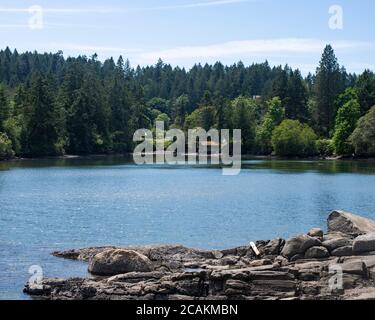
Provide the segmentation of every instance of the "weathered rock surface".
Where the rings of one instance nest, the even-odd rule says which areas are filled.
[[[353,255],[353,247],[351,246],[343,246],[345,247],[340,247],[331,251],[331,255],[334,256],[338,257],[351,256]]]
[[[370,234],[363,235],[356,238],[353,243],[353,252],[355,253],[359,253],[375,251],[375,233],[368,233]]]
[[[200,250],[188,248],[178,245],[169,245],[119,248],[111,247],[90,248],[52,253],[58,257],[89,262],[89,270],[101,277],[62,279],[45,279],[39,284],[28,283],[25,287],[25,292],[40,299],[65,300],[81,299],[90,300],[230,300],[234,299],[249,300],[320,300],[373,299],[375,295],[375,251],[373,234],[369,233],[365,236],[358,236],[359,229],[354,229],[354,224],[343,234],[343,228],[323,234],[317,229],[310,230],[309,234],[294,237],[288,240],[276,239],[269,241],[258,241],[256,245],[261,255],[256,256],[251,247],[246,246],[222,250]],[[337,278],[341,277],[342,287],[335,285]],[[358,222],[362,219],[355,219],[358,227]],[[328,225],[333,220],[329,218]],[[365,228],[361,226],[362,233]]]
[[[329,251],[324,247],[318,246],[314,246],[316,247],[312,247],[305,252],[305,256],[303,256],[307,259],[317,259],[326,258],[330,256]]]
[[[375,221],[350,213],[342,211],[333,211],[330,215],[328,219],[328,231],[336,231],[351,235],[358,235],[370,233],[375,232]]]
[[[268,255],[279,255],[285,243],[285,240],[283,239],[278,238],[278,239],[271,240],[264,248],[264,253]]]
[[[149,272],[153,270],[153,266],[150,260],[144,255],[132,250],[116,249],[108,249],[104,251],[97,254],[91,258],[89,264],[88,271],[95,275],[107,276],[114,275],[131,272]]]
[[[330,240],[327,240],[322,243],[322,247],[323,246],[329,250],[331,252],[339,248],[347,246],[352,246],[353,241],[352,240],[348,238],[338,237],[339,238],[334,238]]]
[[[283,249],[281,253],[284,257],[291,258],[296,255],[305,253],[305,251],[312,247],[321,245],[321,242],[317,239],[313,237],[311,237],[307,235],[302,235],[294,237],[293,237],[287,240]]]
[[[324,231],[319,228],[314,228],[312,229],[306,234],[312,237],[316,237],[319,238],[323,237],[324,233],[322,232]]]
[[[363,259],[359,258],[351,261],[344,262],[341,266],[344,273],[353,274],[355,274],[363,277],[367,277],[368,275],[367,267]]]

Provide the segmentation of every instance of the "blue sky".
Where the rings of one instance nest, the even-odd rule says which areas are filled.
[[[231,64],[241,60],[246,64],[268,60],[272,65],[287,64],[299,68],[305,73],[315,70],[325,43],[331,43],[335,49],[340,63],[346,66],[349,71],[359,72],[366,68],[375,69],[375,21],[372,16],[375,11],[375,2],[371,0],[196,0],[121,0],[91,1],[0,0],[0,47],[16,48],[20,51],[33,50],[52,52],[62,50],[65,56],[90,55],[96,52],[102,60],[110,56],[117,58],[120,54],[130,59],[133,66],[138,65],[154,64],[160,56],[167,63],[188,67],[197,62],[212,63],[219,60],[226,64]],[[333,5],[339,5],[343,10],[343,29],[332,30],[329,26],[330,17],[329,8]],[[43,10],[43,27],[39,29],[30,29],[29,19],[35,17],[35,13],[29,13],[29,7],[39,5]]]

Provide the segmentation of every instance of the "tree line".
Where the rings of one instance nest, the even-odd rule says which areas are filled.
[[[0,158],[10,158],[14,156],[35,157],[75,154],[80,155],[122,153],[132,152],[134,148],[133,133],[139,128],[152,128],[156,121],[165,121],[166,129],[177,128],[185,130],[201,127],[207,130],[214,128],[242,129],[243,153],[267,155],[274,154],[283,156],[342,155],[358,154],[367,156],[375,154],[374,110],[375,102],[375,74],[367,69],[360,75],[348,73],[338,62],[332,47],[327,44],[315,73],[303,77],[298,69],[294,70],[288,66],[271,67],[267,62],[246,66],[241,62],[226,67],[219,62],[212,65],[194,65],[190,70],[165,64],[161,59],[153,66],[132,68],[129,61],[121,57],[116,61],[112,58],[100,63],[96,55],[64,58],[62,52],[40,54],[36,52],[19,53],[8,48],[0,52]]]

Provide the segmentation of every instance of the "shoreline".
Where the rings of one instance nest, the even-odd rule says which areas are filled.
[[[328,230],[325,234],[321,229],[314,228],[305,234],[285,239],[278,238],[271,240],[256,242],[256,250],[250,245],[225,250],[203,250],[187,248],[179,245],[108,247],[97,247],[51,253],[55,257],[86,262],[91,276],[86,278],[58,279],[44,279],[38,283],[27,283],[23,292],[34,298],[52,300],[235,300],[350,300],[375,299],[375,221],[343,211],[332,211],[327,220]],[[334,276],[340,277],[337,286],[331,284]]]
[[[375,157],[362,157],[356,156],[346,157],[342,156],[332,157],[321,157],[317,156],[311,157],[284,157],[268,155],[261,155],[243,154],[242,157],[242,161],[251,160],[266,160],[273,161],[271,160],[288,161],[362,161],[375,161]],[[67,155],[57,156],[35,157],[28,158],[22,157],[17,157],[10,159],[6,159],[0,160],[0,163],[7,163],[27,161],[34,161],[57,160],[84,159],[106,158],[117,157],[133,157],[133,153],[127,153],[123,154],[102,154],[80,155]],[[156,156],[155,152],[153,156]],[[210,156],[207,157],[210,158]]]

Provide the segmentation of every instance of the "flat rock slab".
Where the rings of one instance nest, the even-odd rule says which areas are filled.
[[[328,231],[332,231],[343,232],[341,233],[352,235],[352,234],[357,235],[365,234],[375,232],[375,221],[347,212],[341,211],[333,211],[328,218]]]
[[[358,259],[350,261],[344,263],[341,265],[340,265],[344,273],[359,275],[363,277],[367,277],[367,268],[365,262],[361,259]]]

